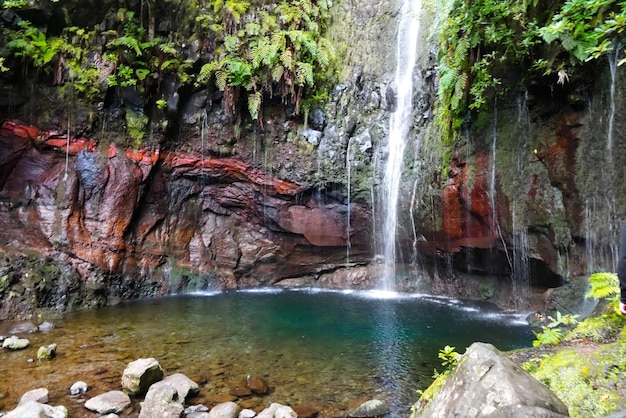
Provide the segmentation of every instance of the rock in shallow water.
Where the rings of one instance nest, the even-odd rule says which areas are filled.
[[[387,403],[383,400],[373,399],[362,404],[348,415],[349,417],[360,418],[370,418],[383,416],[389,412],[389,407]]]
[[[20,405],[14,410],[8,412],[3,418],[23,418],[27,417],[38,418],[68,418],[68,410],[63,406],[52,406],[33,401],[29,401]]]
[[[180,418],[184,411],[182,403],[182,399],[179,398],[177,389],[172,384],[160,382],[151,386],[147,393],[144,401],[142,404],[139,418]]]
[[[70,388],[70,394],[72,395],[85,394],[88,388],[88,384],[82,381],[76,381]]]
[[[130,395],[141,395],[147,392],[148,388],[154,383],[162,379],[163,377],[163,371],[157,360],[153,358],[142,358],[129,363],[123,373],[122,380],[122,387],[124,391]]]
[[[240,410],[239,406],[233,402],[224,402],[226,403],[219,404],[212,408],[208,413],[207,418],[237,418]]]
[[[131,403],[129,396],[125,393],[121,391],[110,391],[94,397],[85,402],[84,406],[88,409],[102,414],[113,413],[119,413],[128,407]]]
[[[23,394],[19,401],[18,405],[21,405],[31,401],[33,401],[44,404],[48,402],[48,393],[49,395],[48,389],[44,388],[40,388],[31,390]]]
[[[54,358],[56,355],[57,344],[51,344],[49,345],[40,347],[37,352],[37,359],[40,360],[48,360]]]
[[[20,338],[16,336],[11,336],[3,341],[2,348],[5,348],[11,350],[20,350],[25,348],[29,346],[30,342],[29,340]]]

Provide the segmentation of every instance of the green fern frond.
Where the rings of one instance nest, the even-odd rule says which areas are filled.
[[[216,78],[216,84],[218,88],[222,91],[224,91],[227,85],[228,75],[227,71],[219,70],[215,72]]]
[[[599,299],[616,296],[620,293],[619,288],[619,279],[615,273],[600,272],[593,274],[589,277],[589,282],[590,288],[586,294],[586,298],[592,298]]]
[[[248,96],[248,109],[250,114],[253,119],[258,119],[259,113],[261,107],[262,97],[261,92],[257,91]]]

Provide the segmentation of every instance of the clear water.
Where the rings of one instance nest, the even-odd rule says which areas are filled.
[[[373,398],[382,398],[390,402],[394,416],[408,416],[411,404],[417,400],[416,390],[427,388],[434,368],[439,368],[438,350],[449,343],[461,352],[474,341],[490,342],[503,351],[532,344],[532,334],[520,315],[511,314],[450,299],[400,294],[284,290],[280,291],[249,291],[181,296],[136,302],[73,314],[56,322],[56,328],[49,332],[28,335],[32,347],[18,352],[0,351],[0,392],[4,394],[2,412],[14,408],[20,395],[31,388],[48,387],[52,404],[64,404],[73,416],[94,417],[81,404],[86,399],[109,390],[120,389],[121,375],[126,365],[137,358],[156,357],[168,375],[179,371],[200,383],[200,395],[187,404],[203,403],[209,407],[217,402],[216,397],[225,394],[251,373],[266,377],[272,389],[269,395],[253,400],[261,408],[275,401],[291,405],[311,405],[321,409],[320,417],[344,416],[363,401]],[[53,343],[58,344],[58,357],[51,361],[28,361],[36,356],[37,347]],[[69,387],[77,380],[87,381],[91,388],[83,398],[68,396]],[[134,400],[133,406],[121,416],[137,416],[140,400]],[[5,332],[9,324],[0,324]]]

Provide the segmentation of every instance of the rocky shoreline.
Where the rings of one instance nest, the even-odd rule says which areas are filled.
[[[103,388],[101,383],[90,382],[90,378],[99,380],[98,372],[92,376],[85,376],[85,381],[76,381],[68,388],[39,387],[26,391],[17,399],[10,399],[0,392],[0,418],[22,418],[26,416],[61,418],[73,416],[140,417],[235,418],[309,417],[326,416],[341,417],[347,415],[353,417],[372,417],[383,416],[389,413],[387,401],[375,399],[366,401],[355,399],[352,406],[346,406],[343,410],[332,412],[325,406],[310,404],[290,404],[286,402],[276,402],[269,377],[251,374],[241,377],[240,381],[231,383],[227,393],[206,393],[201,376],[198,383],[181,373],[167,373],[155,358],[140,358],[127,364],[117,386],[108,380]],[[33,348],[28,338],[29,334],[46,332],[54,328],[54,324],[46,320],[37,326],[28,320],[14,325],[9,331],[10,337],[0,336],[3,355],[10,355],[14,352]],[[26,363],[54,362],[56,355],[56,344],[39,347],[36,358],[29,358]],[[63,399],[50,395],[60,391],[67,393]],[[33,381],[34,386],[40,382]]]

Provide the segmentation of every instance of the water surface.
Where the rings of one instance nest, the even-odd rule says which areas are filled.
[[[169,375],[180,371],[200,384],[200,395],[187,404],[203,403],[209,407],[250,374],[257,374],[267,378],[272,392],[264,397],[243,399],[248,405],[263,407],[275,401],[291,405],[311,405],[321,409],[321,417],[344,416],[361,402],[373,398],[382,398],[390,402],[394,416],[408,416],[411,404],[417,400],[416,390],[426,388],[432,380],[433,368],[441,368],[437,353],[445,345],[454,345],[461,354],[474,341],[490,342],[502,351],[531,345],[532,334],[521,315],[503,313],[494,308],[427,296],[368,292],[333,292],[313,290],[260,290],[219,293],[206,293],[141,301],[72,314],[56,322],[53,331],[28,335],[31,345],[28,349],[17,352],[0,351],[0,386],[2,411],[13,409],[20,395],[31,388],[48,387],[52,404],[64,404],[73,416],[94,417],[81,405],[86,399],[109,390],[120,389],[121,374],[129,362],[141,357],[155,357]],[[58,345],[58,357],[51,361],[28,361],[36,357],[37,347],[53,343]],[[69,388],[76,380],[85,380],[91,387],[84,397],[69,397]],[[140,400],[135,400],[133,406],[120,416],[137,416]],[[0,334],[5,333],[9,324],[0,324]]]

